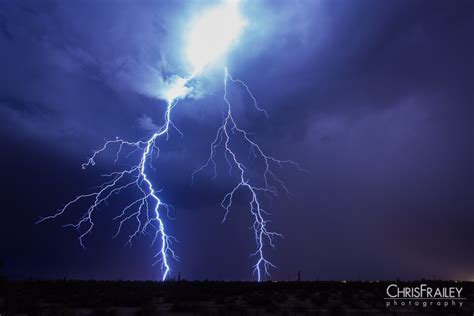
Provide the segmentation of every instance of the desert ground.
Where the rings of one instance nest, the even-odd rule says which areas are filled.
[[[0,316],[11,315],[474,315],[474,284],[469,282],[421,281],[433,286],[453,286],[462,287],[465,298],[462,306],[425,306],[385,306],[386,286],[394,282],[389,281],[377,282],[350,281],[326,282],[266,282],[194,281],[169,281],[165,282],[145,281],[86,281],[74,280],[42,281],[29,280],[25,281],[6,281],[2,283],[0,294]],[[399,284],[416,284],[414,283],[396,282]]]

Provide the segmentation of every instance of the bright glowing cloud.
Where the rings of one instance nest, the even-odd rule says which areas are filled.
[[[188,79],[185,79],[178,76],[174,76],[168,83],[168,84],[165,88],[162,93],[164,97],[168,102],[172,102],[174,100],[187,95],[191,90],[191,88],[186,86]]]
[[[191,23],[189,35],[187,39],[186,55],[193,68],[193,75],[198,74],[211,62],[224,55],[232,44],[238,37],[241,30],[245,23],[240,14],[239,9],[239,0],[228,0],[223,3],[205,12],[197,18]]]

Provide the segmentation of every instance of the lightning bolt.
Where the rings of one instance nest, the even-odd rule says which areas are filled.
[[[226,194],[221,202],[221,206],[225,211],[222,222],[225,222],[233,204],[235,194],[239,189],[246,190],[250,193],[251,197],[248,203],[249,210],[253,218],[252,230],[253,228],[256,245],[256,251],[250,255],[257,258],[253,271],[259,282],[265,275],[270,276],[269,267],[276,268],[264,255],[264,248],[268,246],[275,248],[274,241],[275,237],[284,237],[279,233],[271,231],[268,227],[270,213],[262,207],[262,194],[268,197],[277,196],[279,186],[289,196],[290,192],[283,182],[274,171],[275,166],[282,167],[287,164],[294,166],[300,171],[306,171],[295,162],[291,160],[279,160],[265,153],[260,146],[250,138],[250,134],[238,126],[232,112],[232,105],[228,98],[228,81],[240,85],[245,89],[251,99],[256,110],[260,111],[268,118],[267,112],[258,105],[257,100],[249,88],[242,80],[233,78],[225,67],[224,72],[224,99],[226,106],[226,111],[222,124],[217,131],[216,136],[211,144],[209,157],[204,164],[192,174],[192,183],[197,174],[209,167],[213,169],[213,178],[217,177],[217,167],[215,156],[218,148],[223,147],[225,158],[229,166],[230,175],[235,167],[239,176],[239,180],[230,192]],[[262,175],[263,185],[259,185],[252,177],[244,159],[240,157],[233,148],[232,140],[238,137],[248,145],[250,156],[264,163],[264,170]]]
[[[190,92],[189,82],[202,73],[206,66],[225,52],[237,37],[245,23],[241,18],[238,8],[239,0],[228,0],[209,11],[194,23],[190,30],[187,57],[193,68],[192,75],[187,78],[176,76],[161,96],[167,103],[163,125],[149,137],[138,141],[132,142],[119,138],[105,142],[101,149],[95,150],[89,159],[82,165],[83,169],[94,166],[98,157],[111,149],[115,155],[114,163],[118,162],[124,154],[126,158],[132,155],[138,155],[138,162],[130,167],[102,175],[106,180],[91,193],[77,196],[51,215],[39,219],[37,223],[57,218],[71,208],[86,204],[86,211],[76,223],[62,225],[74,228],[81,232],[78,238],[81,246],[85,248],[84,241],[85,237],[93,232],[94,225],[94,216],[102,205],[106,205],[109,199],[127,190],[135,190],[139,196],[123,208],[120,214],[114,217],[118,224],[114,239],[121,233],[123,225],[130,222],[135,222],[135,229],[128,237],[127,244],[131,246],[133,240],[140,234],[153,233],[152,247],[158,239],[161,244],[155,256],[156,260],[154,265],[161,262],[162,280],[166,280],[171,273],[170,260],[179,260],[172,247],[177,240],[166,231],[164,211],[169,219],[169,212],[173,207],[160,199],[147,173],[153,159],[159,155],[158,140],[165,135],[168,141],[171,126],[182,136],[183,134],[171,121],[171,112],[180,99],[186,98]],[[274,239],[283,235],[269,230],[270,214],[263,206],[263,197],[277,196],[278,189],[283,189],[287,195],[291,195],[284,183],[277,175],[275,168],[290,164],[299,170],[304,171],[298,164],[291,160],[279,160],[265,153],[257,143],[251,139],[250,133],[239,127],[232,113],[232,106],[227,96],[229,82],[243,87],[251,99],[256,110],[261,112],[268,118],[267,112],[257,104],[257,100],[249,88],[242,80],[233,78],[225,67],[224,72],[224,100],[227,108],[223,120],[210,147],[210,154],[207,162],[192,174],[192,182],[196,174],[211,166],[217,177],[216,151],[223,146],[225,158],[229,166],[229,174],[236,170],[239,180],[230,192],[225,195],[221,203],[225,213],[222,221],[225,221],[233,205],[235,194],[240,190],[247,190],[252,195],[247,205],[253,218],[253,228],[256,245],[256,251],[250,256],[258,258],[252,270],[257,276],[258,282],[269,273],[269,269],[274,266],[263,253],[268,246],[274,248]],[[258,181],[249,169],[250,165],[237,151],[237,143],[239,139],[248,146],[249,154],[247,158],[253,157],[254,162],[263,162],[264,169]]]
[[[135,230],[129,236],[127,244],[131,246],[133,240],[139,233],[144,234],[152,230],[154,237],[152,243],[152,247],[158,238],[161,242],[161,247],[155,256],[156,260],[154,265],[161,262],[162,280],[166,280],[171,270],[170,265],[170,259],[179,260],[172,248],[172,244],[177,241],[174,237],[167,234],[163,217],[160,211],[165,211],[168,215],[172,206],[163,202],[158,196],[147,174],[147,168],[155,155],[159,155],[159,149],[156,144],[158,137],[165,135],[168,139],[170,126],[176,128],[171,119],[171,111],[179,101],[173,99],[168,101],[164,117],[164,124],[146,140],[131,142],[118,138],[110,141],[106,141],[102,148],[93,152],[92,156],[82,165],[82,169],[96,165],[96,157],[115,145],[115,163],[120,159],[120,155],[128,149],[127,157],[137,151],[141,153],[139,162],[130,168],[103,175],[106,179],[94,192],[77,196],[52,215],[41,218],[37,223],[56,218],[64,213],[70,208],[84,200],[89,200],[88,209],[77,223],[63,225],[63,227],[72,227],[80,231],[84,227],[85,231],[78,238],[81,246],[85,249],[84,238],[91,233],[95,225],[93,218],[96,212],[102,204],[106,204],[112,196],[133,188],[137,189],[140,197],[124,207],[121,213],[113,219],[119,221],[118,227],[114,239],[121,231],[123,224],[132,220],[136,221]]]

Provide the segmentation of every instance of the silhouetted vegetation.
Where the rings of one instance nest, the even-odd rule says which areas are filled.
[[[182,281],[178,282],[100,281],[74,281],[63,280],[59,281],[6,281],[0,295],[0,315],[24,314],[29,315],[124,315],[158,315],[169,314],[206,315],[329,315],[352,314],[394,314],[398,309],[386,308],[384,300],[387,282],[374,283],[362,282],[306,282],[302,281],[288,282],[215,282],[211,281],[197,282]],[[411,316],[420,313],[436,314],[437,312],[455,314],[464,314],[472,308],[473,298],[469,296],[463,309],[410,308]],[[472,283],[459,283],[455,286],[462,286],[465,294],[472,295],[474,287]]]

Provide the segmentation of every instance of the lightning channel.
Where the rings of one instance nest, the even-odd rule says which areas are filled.
[[[274,239],[278,237],[283,238],[282,234],[270,230],[269,226],[271,213],[263,207],[262,200],[264,196],[270,197],[277,196],[280,187],[289,197],[290,193],[284,182],[280,179],[275,171],[275,167],[281,168],[285,165],[290,165],[301,171],[305,171],[299,164],[291,160],[281,160],[269,155],[250,137],[250,133],[238,126],[232,111],[232,105],[228,97],[228,88],[229,82],[239,85],[245,89],[251,99],[256,110],[261,112],[268,118],[267,112],[257,104],[257,100],[249,88],[242,80],[232,78],[226,66],[224,70],[224,93],[223,97],[226,107],[222,124],[218,129],[215,137],[210,146],[210,153],[206,162],[192,174],[192,183],[197,174],[211,167],[213,171],[213,178],[217,177],[216,153],[219,148],[223,148],[225,158],[229,167],[229,173],[232,174],[233,170],[237,171],[239,181],[234,186],[224,197],[220,203],[225,212],[221,222],[225,222],[234,203],[236,193],[240,190],[245,190],[251,194],[248,203],[248,209],[253,219],[252,228],[257,249],[249,256],[256,257],[256,261],[252,269],[259,282],[266,276],[270,276],[269,269],[277,267],[265,256],[265,248],[275,248]],[[249,167],[244,160],[236,152],[234,141],[238,137],[246,143],[249,149],[249,155],[263,163],[264,167],[261,176],[262,184],[258,184],[253,178]]]
[[[168,140],[170,126],[175,128],[181,134],[171,120],[171,112],[180,99],[174,98],[168,100],[163,125],[147,139],[134,142],[127,141],[118,137],[113,140],[106,141],[102,147],[94,152],[82,166],[82,170],[94,166],[98,156],[115,147],[115,164],[126,151],[128,157],[136,152],[140,153],[138,162],[132,167],[102,175],[106,180],[91,193],[76,196],[53,214],[39,219],[37,223],[54,219],[62,215],[69,209],[82,202],[88,201],[87,209],[78,222],[64,225],[62,227],[72,227],[82,232],[78,238],[81,246],[85,248],[84,238],[93,232],[94,225],[94,217],[100,206],[107,203],[110,198],[126,190],[134,189],[139,193],[137,198],[123,208],[121,213],[113,219],[119,222],[114,238],[119,235],[124,224],[135,220],[135,229],[128,237],[127,244],[131,246],[134,239],[140,234],[153,233],[152,247],[159,239],[160,247],[155,256],[156,260],[153,265],[160,263],[162,274],[161,279],[166,281],[171,271],[170,260],[179,261],[179,257],[175,253],[172,246],[177,239],[167,233],[163,215],[164,210],[168,216],[172,206],[163,202],[158,196],[158,192],[154,187],[147,173],[147,169],[155,156],[159,155],[159,149],[156,142],[164,134]]]
[[[196,18],[188,29],[185,53],[188,62],[192,67],[191,77],[185,78],[176,75],[158,96],[167,101],[163,124],[151,135],[147,138],[133,142],[118,137],[105,142],[101,148],[93,152],[86,162],[81,165],[83,169],[95,166],[98,157],[112,151],[115,157],[114,163],[132,156],[138,161],[130,167],[124,167],[116,171],[103,175],[105,179],[103,183],[88,193],[77,196],[51,215],[39,219],[37,223],[55,219],[73,208],[85,207],[85,211],[77,222],[62,226],[76,228],[80,233],[78,238],[81,246],[85,248],[85,238],[92,233],[95,226],[94,218],[98,210],[115,196],[131,190],[138,194],[135,199],[122,208],[121,212],[113,218],[117,223],[117,228],[114,238],[122,232],[124,225],[131,225],[135,230],[128,236],[127,244],[131,246],[133,240],[142,234],[152,234],[152,247],[157,241],[161,244],[155,256],[155,264],[161,264],[161,280],[169,279],[171,271],[171,260],[180,260],[173,249],[173,244],[178,241],[167,232],[166,219],[173,207],[160,199],[159,192],[154,186],[149,175],[149,168],[153,168],[152,161],[159,156],[160,151],[157,142],[161,139],[169,140],[170,127],[183,137],[182,133],[171,120],[171,112],[180,99],[188,97],[192,91],[190,81],[201,74],[209,64],[223,56],[237,39],[246,22],[239,13],[239,0],[228,0],[211,8]],[[248,209],[253,219],[252,228],[257,249],[250,256],[256,258],[253,271],[259,281],[270,275],[269,270],[276,267],[267,259],[266,248],[275,248],[274,239],[284,235],[272,231],[269,227],[271,213],[264,206],[264,199],[269,201],[282,190],[289,196],[290,192],[275,170],[289,165],[301,171],[305,171],[293,160],[281,160],[269,155],[252,139],[251,134],[238,125],[232,111],[232,105],[228,97],[228,84],[237,85],[244,89],[252,101],[254,108],[269,118],[266,110],[261,107],[249,87],[242,80],[232,77],[225,66],[224,71],[224,101],[226,108],[221,126],[217,130],[216,135],[211,144],[209,156],[206,162],[192,174],[192,182],[197,174],[207,168],[213,168],[215,178],[217,174],[216,152],[223,147],[224,156],[229,168],[229,175],[238,175],[238,179],[232,189],[222,198],[221,205],[225,212],[222,222],[226,221],[239,191],[246,191],[251,194],[248,203]],[[250,158],[263,164],[263,170],[259,173],[251,170]],[[249,147],[247,159],[243,158],[238,149],[239,141]]]

